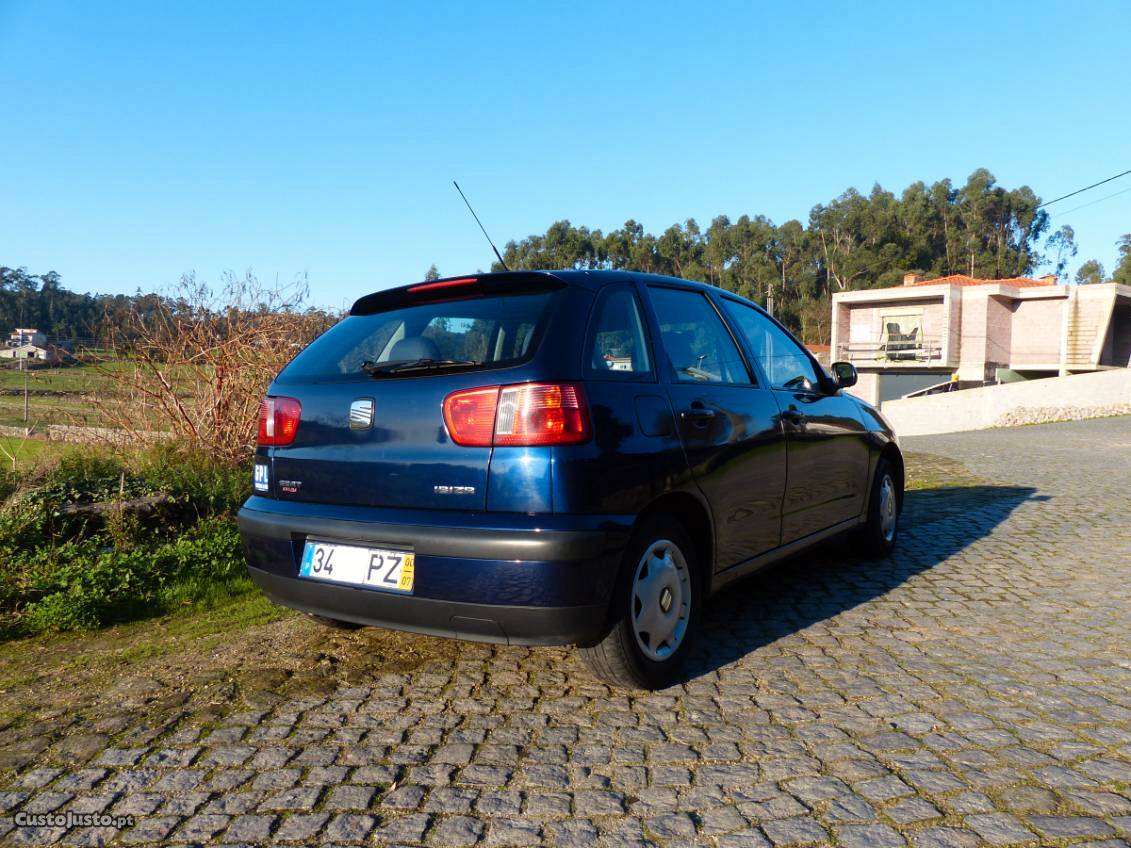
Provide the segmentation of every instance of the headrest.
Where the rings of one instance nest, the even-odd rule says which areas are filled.
[[[438,359],[442,358],[438,347],[433,340],[420,336],[411,336],[397,341],[391,349],[388,362],[411,361],[422,359]]]

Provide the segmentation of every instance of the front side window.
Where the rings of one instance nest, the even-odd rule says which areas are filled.
[[[750,378],[737,347],[707,297],[699,292],[661,287],[650,287],[650,295],[659,325],[662,344],[673,373],[679,382],[697,382],[749,384]]]
[[[819,389],[820,382],[812,361],[798,344],[774,322],[747,305],[723,297],[724,309],[748,344],[754,357],[758,360],[772,388],[796,391],[810,391]]]
[[[594,376],[627,379],[649,374],[651,369],[639,304],[633,290],[626,288],[605,289],[597,305],[591,339],[587,345],[588,356],[587,367]]]

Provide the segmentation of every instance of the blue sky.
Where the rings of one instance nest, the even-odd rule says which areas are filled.
[[[366,291],[420,279],[431,262],[450,275],[489,267],[491,253],[449,182],[458,178],[497,243],[541,231],[558,218],[608,230],[633,217],[655,232],[692,216],[705,225],[716,214],[763,213],[781,223],[855,185],[866,192],[875,181],[897,192],[913,180],[955,179],[985,165],[1007,188],[1026,183],[1046,200],[1131,167],[1127,51],[1131,6],[1128,2],[1044,3],[379,4],[374,3],[88,2],[0,0],[0,264],[58,271],[69,288],[117,293],[166,286],[187,270],[214,281],[226,268],[286,280],[306,271],[319,304],[340,306]],[[1055,223],[1075,226],[1082,259],[1097,256],[1111,271],[1118,235],[1131,231],[1131,191],[1069,213],[1077,207],[1131,186],[1128,178],[1052,207]]]

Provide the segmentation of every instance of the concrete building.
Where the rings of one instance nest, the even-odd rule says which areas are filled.
[[[1081,286],[1060,284],[1055,277],[984,280],[960,274],[926,281],[908,273],[902,286],[837,293],[832,300],[832,358],[854,363],[861,375],[854,393],[876,404],[949,381],[957,381],[963,386],[1016,381],[1131,366],[1131,287],[1112,283]]]
[[[18,328],[11,331],[10,336],[6,343],[6,348],[19,348],[29,345],[33,345],[41,347],[47,345],[47,336],[34,328]]]
[[[67,351],[57,345],[47,343],[47,335],[33,328],[17,328],[11,332],[6,344],[0,348],[0,359],[33,361],[37,364],[57,364],[65,360],[68,355]]]

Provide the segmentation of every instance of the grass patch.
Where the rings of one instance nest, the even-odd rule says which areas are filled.
[[[43,676],[42,657],[45,652],[56,658],[49,670],[51,677],[82,671],[94,672],[111,671],[119,667],[166,656],[189,647],[199,647],[202,652],[225,638],[236,636],[244,629],[284,619],[294,614],[275,605],[255,589],[249,579],[229,584],[230,594],[216,593],[205,599],[185,603],[171,612],[159,617],[111,626],[97,634],[78,632],[41,634],[0,643],[0,691],[25,686]]]
[[[125,457],[89,448],[67,450],[54,465],[22,479],[10,474],[0,479],[10,493],[0,513],[0,639],[51,631],[88,630],[118,622],[169,612],[184,604],[217,602],[247,590],[241,542],[232,516],[249,491],[246,472],[216,465],[209,458],[181,452],[163,443]]]
[[[58,442],[51,442],[41,439],[12,436],[0,436],[0,466],[17,471],[33,469],[44,461],[58,458],[68,450],[68,445]],[[16,469],[12,469],[12,457],[15,458]]]
[[[964,464],[951,458],[930,453],[910,452],[904,455],[905,465],[905,490],[927,490],[975,484],[983,481],[971,474]]]
[[[59,392],[83,392],[96,390],[105,387],[105,367],[85,364],[77,364],[63,367],[52,367],[30,368],[25,372],[13,367],[0,367],[0,391],[7,390],[22,392],[25,384],[25,376],[30,391],[47,390]],[[109,366],[114,367],[116,363]]]

